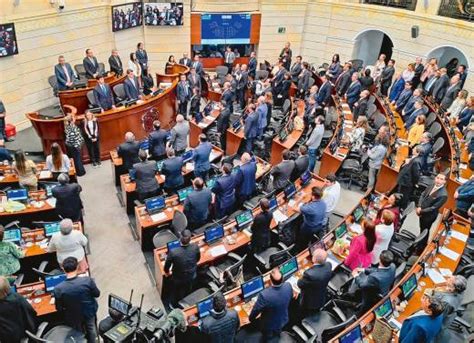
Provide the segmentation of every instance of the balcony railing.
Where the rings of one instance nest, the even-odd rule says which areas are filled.
[[[417,0],[361,0],[361,3],[368,4],[378,5],[392,7],[401,8],[409,10],[414,11],[416,7]]]
[[[474,21],[474,0],[442,0],[440,6],[438,14],[442,16],[449,17],[457,19],[461,19],[469,21]]]

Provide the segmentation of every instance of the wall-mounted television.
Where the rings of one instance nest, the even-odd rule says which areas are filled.
[[[141,26],[143,25],[143,6],[142,2],[134,2],[120,5],[112,6],[112,28],[113,32]]]
[[[18,54],[18,49],[16,37],[15,28],[13,23],[9,23],[5,24],[0,24],[0,57],[12,56],[13,55]]]
[[[145,25],[156,26],[179,26],[183,25],[183,3],[171,3],[145,3],[144,11]]]
[[[205,45],[209,44],[213,45],[226,44],[250,44],[251,17],[252,17],[250,13],[203,13],[201,16],[201,33],[202,37],[201,44]]]

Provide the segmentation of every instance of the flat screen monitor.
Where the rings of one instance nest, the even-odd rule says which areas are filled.
[[[109,308],[114,310],[124,315],[127,315],[130,309],[131,305],[129,302],[113,294],[109,294],[108,302]]]
[[[59,275],[46,276],[44,279],[45,288],[46,292],[52,292],[56,286],[66,280],[66,274],[57,274]]]
[[[326,250],[326,246],[324,242],[324,241],[321,240],[309,246],[309,252],[311,256],[313,256],[315,251],[319,249]]]
[[[243,212],[236,216],[236,221],[239,229],[243,228],[253,222],[253,215],[251,211],[249,210],[247,210]]]
[[[277,200],[275,196],[272,196],[269,200],[269,207],[270,207],[269,209],[270,211],[274,211],[278,206],[278,204]]]
[[[194,152],[193,150],[188,150],[182,155],[183,163],[186,163],[193,159]]]
[[[112,6],[112,28],[113,32],[119,31],[136,27],[143,25],[143,6],[142,2],[133,2],[130,3]]]
[[[310,171],[308,170],[301,175],[300,179],[303,186],[309,183],[311,179],[312,176]]]
[[[232,127],[234,131],[239,130],[241,126],[241,121],[239,120],[237,120],[232,123]]]
[[[216,45],[219,44],[250,44],[251,13],[203,13],[201,16],[201,33],[202,37],[201,44],[205,45],[210,44]]]
[[[136,179],[136,169],[132,168],[133,169],[129,169],[129,177],[131,181],[135,181]]]
[[[392,314],[393,310],[392,303],[390,297],[388,297],[380,306],[376,308],[374,312],[378,319],[379,318],[386,318],[390,316]]]
[[[3,241],[15,243],[20,242],[21,238],[21,230],[19,229],[10,229],[5,231],[4,230],[4,234]]]
[[[363,342],[363,338],[361,329],[360,325],[358,325],[355,327],[350,331],[346,333],[339,338],[339,343],[361,343]]]
[[[259,293],[264,290],[264,285],[263,276],[258,276],[248,281],[241,284],[241,286],[242,296],[244,300],[247,300],[253,297]]]
[[[289,199],[295,195],[296,193],[296,188],[294,184],[290,184],[284,189],[284,193],[286,198]]]
[[[44,185],[44,187],[46,192],[46,196],[48,197],[52,197],[52,191],[55,187],[59,185],[59,183],[48,183]]]
[[[205,230],[204,235],[205,242],[208,244],[215,242],[223,238],[224,236],[224,230],[223,225],[216,225]]]
[[[193,188],[194,187],[190,186],[185,188],[177,190],[179,200],[180,202],[184,202],[188,196],[193,190]]]
[[[347,225],[344,223],[343,222],[340,226],[335,229],[336,240],[344,236],[347,232]]]
[[[60,231],[60,224],[59,222],[55,222],[53,223],[48,223],[44,225],[45,232],[45,236],[47,237],[51,237],[54,234]]]
[[[413,293],[414,291],[417,287],[417,283],[416,274],[412,274],[401,286],[402,291],[404,299],[407,300],[408,300]]]
[[[172,250],[180,246],[180,241],[178,240],[173,240],[175,241],[168,242],[167,245],[167,251],[168,253]]]
[[[183,26],[183,18],[184,10],[182,1],[178,3],[174,2],[162,2],[160,3],[146,3],[145,8],[144,15],[145,25],[154,26]]]
[[[281,273],[284,279],[286,279],[288,278],[296,272],[298,271],[298,263],[296,257],[292,257],[291,259],[284,263],[279,267]]]
[[[213,307],[213,297],[210,297],[198,303],[197,302],[197,306],[199,317],[201,319],[209,315]]]
[[[147,212],[150,214],[158,212],[165,208],[165,198],[161,196],[156,197],[150,198],[145,200],[145,204]]]
[[[0,24],[0,57],[5,57],[14,55],[18,54],[18,48],[17,44],[15,28],[14,23],[9,23],[5,24]]]
[[[216,182],[218,177],[213,177],[209,178],[206,182],[206,184],[207,188],[208,188],[212,189],[214,186]]]
[[[358,206],[354,211],[354,213],[353,213],[355,221],[358,222],[360,221],[364,214],[364,211],[362,207],[360,206]]]
[[[21,188],[23,189],[19,189],[9,190],[7,192],[7,196],[8,200],[17,201],[26,201],[28,198],[28,193],[27,189]]]

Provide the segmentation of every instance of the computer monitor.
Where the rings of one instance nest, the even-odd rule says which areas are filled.
[[[302,187],[303,186],[308,184],[311,180],[312,176],[310,171],[308,170],[307,169],[300,177]]]
[[[174,240],[172,241],[167,243],[167,251],[168,253],[172,250],[180,246],[180,240]]]
[[[66,274],[57,274],[59,275],[45,276],[44,280],[45,288],[46,292],[52,292],[56,286],[66,280]]]
[[[53,182],[49,182],[45,183],[42,183],[42,188],[45,190],[47,198],[52,196],[52,189],[53,189],[60,184],[59,183]]]
[[[296,257],[292,257],[291,259],[284,263],[279,267],[281,273],[283,277],[283,279],[286,279],[293,275],[294,273],[298,271],[298,263]]]
[[[204,234],[204,238],[206,243],[209,244],[213,243],[223,238],[224,236],[224,230],[223,225],[220,224],[209,228],[205,230]]]
[[[8,190],[7,192],[7,196],[8,200],[17,201],[26,201],[28,198],[28,193],[27,189],[22,188],[20,189]]]
[[[188,196],[193,190],[193,188],[194,187],[190,186],[185,188],[177,190],[179,200],[180,202],[184,202]]]
[[[342,223],[340,226],[335,229],[336,240],[344,236],[347,232],[347,227],[346,223]]]
[[[157,196],[157,197],[150,198],[145,200],[145,203],[146,209],[149,214],[153,214],[159,212],[164,208],[165,208],[165,198],[161,196]]]
[[[309,245],[309,252],[312,257],[317,249],[327,250],[326,243],[325,245],[324,241],[321,240],[311,245]]]
[[[362,207],[360,206],[358,206],[354,211],[353,215],[356,222],[359,222],[363,216],[364,215],[364,211]]]
[[[360,325],[358,325],[355,327],[350,331],[343,335],[339,338],[339,343],[361,343],[363,342],[363,338],[361,329]]]
[[[50,237],[54,234],[60,231],[60,222],[53,222],[55,223],[50,223],[44,224],[45,234],[46,237]]]
[[[108,304],[109,308],[114,310],[124,315],[128,314],[131,307],[131,304],[127,301],[113,294],[109,294]]]
[[[416,274],[412,274],[401,286],[402,291],[404,299],[407,300],[410,298],[414,291],[417,287],[417,283]]]
[[[385,318],[389,317],[392,313],[393,312],[393,308],[392,303],[390,297],[388,297],[380,306],[375,309],[375,311],[374,311],[377,318]]]
[[[219,177],[213,177],[209,178],[206,182],[207,189],[208,188],[213,188],[218,178]]]
[[[193,159],[194,154],[194,150],[188,150],[181,156],[183,160],[183,163],[186,163]]]
[[[232,129],[235,131],[239,130],[241,126],[242,125],[240,120],[237,120],[233,122],[232,125]]]
[[[129,177],[131,181],[135,181],[136,179],[136,169],[132,168],[133,169],[129,169]]]
[[[197,303],[198,314],[201,319],[209,315],[211,310],[213,309],[213,297],[211,297]]]
[[[156,164],[156,165],[158,172],[161,172],[164,161],[162,160],[161,161],[157,161]]]
[[[21,238],[21,230],[19,229],[11,229],[4,231],[4,233],[3,242],[10,242],[15,243],[20,242]]]
[[[289,199],[295,195],[297,191],[296,192],[296,188],[294,184],[290,184],[284,189],[284,193],[286,198]]]
[[[271,211],[271,212],[275,210],[278,206],[278,204],[277,200],[275,196],[272,196],[269,200],[269,211]]]
[[[243,212],[236,216],[236,220],[238,228],[241,229],[247,226],[252,223],[253,219],[253,215],[251,211],[249,210],[247,210]]]
[[[248,300],[264,290],[264,285],[263,276],[258,276],[248,281],[241,284],[241,288],[242,296],[244,300]]]

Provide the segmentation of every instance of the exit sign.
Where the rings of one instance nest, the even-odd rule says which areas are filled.
[[[286,27],[279,27],[278,30],[279,35],[280,34],[284,34],[286,31]]]

